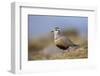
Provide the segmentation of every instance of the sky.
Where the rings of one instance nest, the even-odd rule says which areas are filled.
[[[80,34],[86,34],[88,29],[88,17],[73,16],[52,16],[48,15],[50,16],[44,15],[45,16],[41,15],[28,15],[28,34],[29,38],[40,37],[38,36],[43,35],[49,32],[55,28],[53,27],[58,27],[62,29],[73,28],[77,29],[78,30]]]

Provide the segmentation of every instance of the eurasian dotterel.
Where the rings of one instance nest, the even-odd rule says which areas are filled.
[[[52,31],[54,34],[54,42],[57,47],[63,50],[66,50],[70,47],[78,47],[78,45],[74,44],[67,36],[61,35],[61,31],[59,27],[55,27],[53,31]]]

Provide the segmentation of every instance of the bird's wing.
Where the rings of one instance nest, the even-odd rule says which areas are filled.
[[[55,42],[57,45],[61,45],[66,47],[72,45],[73,44],[72,41],[67,38],[63,36],[64,37],[61,37],[56,40],[55,41]]]
[[[65,40],[64,43],[69,45],[73,45],[73,43],[69,38],[65,37],[62,38]]]

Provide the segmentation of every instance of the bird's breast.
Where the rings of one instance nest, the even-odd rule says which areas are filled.
[[[56,45],[60,45],[65,46],[64,41],[60,38],[55,40],[54,40]]]

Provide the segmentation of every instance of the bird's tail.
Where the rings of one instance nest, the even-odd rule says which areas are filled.
[[[79,48],[80,46],[76,44],[73,44],[72,47]]]

